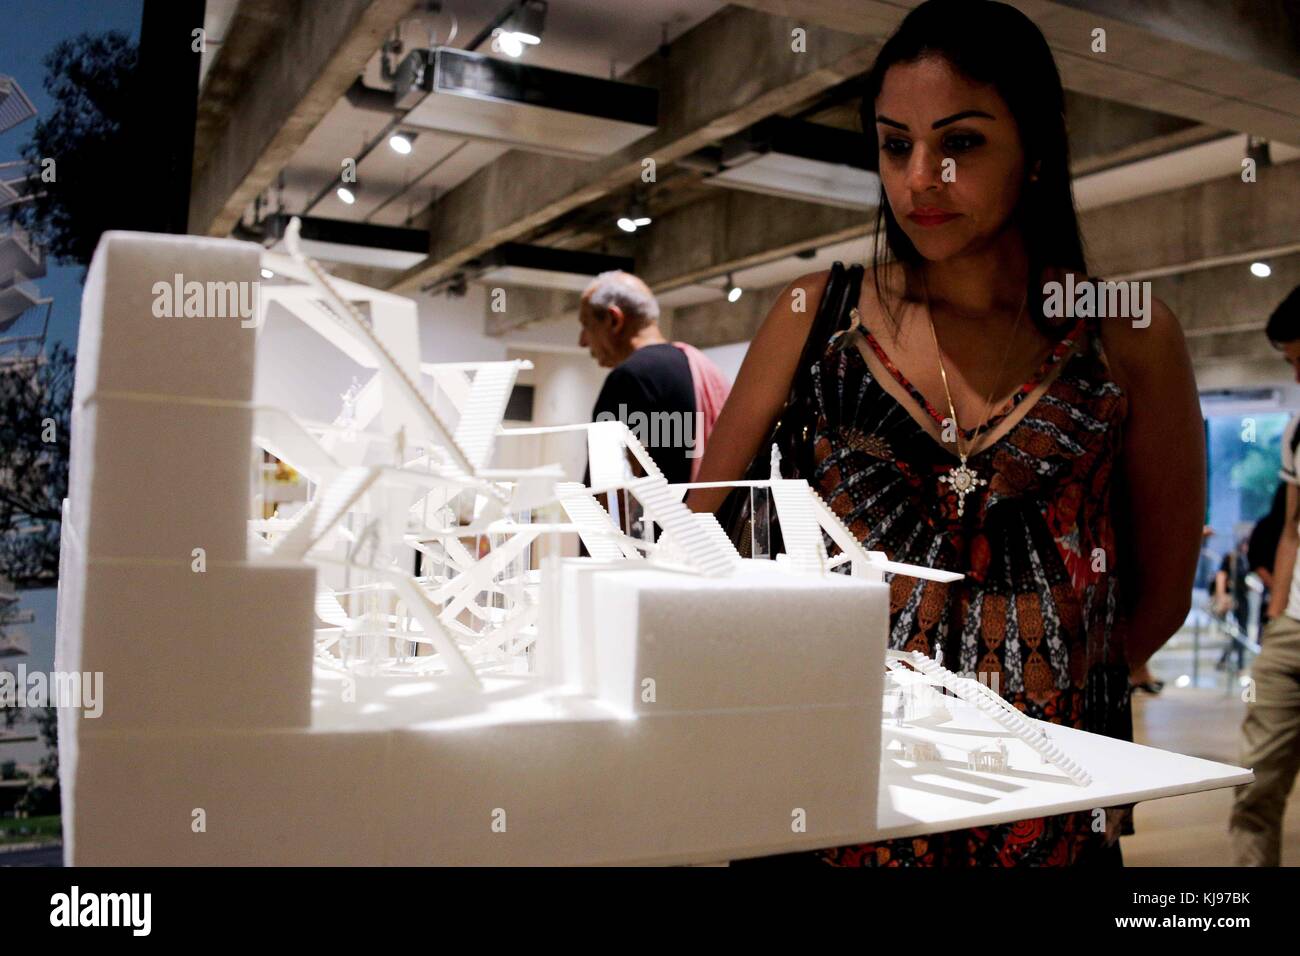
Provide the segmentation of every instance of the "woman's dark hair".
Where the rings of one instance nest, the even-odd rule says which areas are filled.
[[[1019,9],[989,0],[929,0],[911,11],[883,46],[865,82],[860,118],[873,162],[879,151],[874,107],[888,70],[896,64],[913,62],[929,56],[941,56],[958,72],[974,82],[991,84],[1007,104],[1018,128],[1025,154],[1025,176],[1018,204],[1012,215],[1021,230],[1028,259],[1028,313],[1044,333],[1056,339],[1066,332],[1062,321],[1044,315],[1044,275],[1050,270],[1087,271],[1071,187],[1063,89],[1051,50],[1039,29]],[[888,315],[893,315],[881,287],[885,260],[882,242],[911,278],[924,260],[899,225],[883,193],[877,214],[873,276],[877,294]],[[1036,168],[1037,180],[1027,178]]]
[[[1268,320],[1265,331],[1268,339],[1277,347],[1300,340],[1300,286],[1297,286],[1275,310]]]

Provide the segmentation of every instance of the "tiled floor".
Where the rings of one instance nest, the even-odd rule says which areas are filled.
[[[1181,660],[1164,658],[1164,651],[1153,663],[1153,672],[1169,683],[1158,697],[1137,693],[1134,708],[1135,738],[1139,743],[1228,763],[1238,763],[1239,731],[1245,708],[1239,694],[1225,695],[1225,676],[1213,672],[1214,658],[1207,661],[1211,677],[1219,677],[1218,688],[1175,687],[1174,682],[1181,672]],[[1213,866],[1232,865],[1227,825],[1232,803],[1231,788],[1140,803],[1135,811],[1135,834],[1121,841],[1126,866]],[[1292,791],[1284,824],[1282,862],[1285,866],[1300,866],[1300,787]],[[1207,664],[1202,660],[1202,684]]]

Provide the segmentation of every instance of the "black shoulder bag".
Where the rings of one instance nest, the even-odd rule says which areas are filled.
[[[784,407],[743,475],[743,480],[764,480],[770,476],[770,450],[774,443],[781,453],[781,477],[811,479],[815,467],[812,440],[817,414],[812,385],[812,368],[825,352],[832,336],[844,327],[850,310],[858,302],[864,270],[860,264],[847,269],[838,261],[832,265],[826,287],[799,359]],[[732,490],[717,512],[720,523],[743,556],[751,556],[753,514],[751,488],[741,487]],[[761,498],[766,501],[770,555],[783,550],[783,543],[771,495]]]

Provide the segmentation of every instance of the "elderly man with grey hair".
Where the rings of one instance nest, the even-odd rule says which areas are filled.
[[[602,367],[611,368],[593,408],[593,421],[620,419],[633,431],[670,483],[689,482],[703,453],[705,440],[731,385],[717,367],[692,346],[667,341],[658,324],[659,306],[652,292],[642,280],[624,271],[600,273],[584,292],[578,312],[582,330],[578,341]]]

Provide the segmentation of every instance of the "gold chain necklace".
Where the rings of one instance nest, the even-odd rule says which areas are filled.
[[[987,480],[979,476],[966,462],[974,446],[962,447],[962,432],[951,396],[946,371],[933,320],[928,291],[926,287],[925,296],[928,322],[935,348],[945,393],[951,417],[956,433],[956,440],[960,463],[938,479],[949,485],[958,497],[958,517],[964,516],[964,499],[979,486],[987,484]],[[1013,324],[1011,336],[981,420],[985,423],[991,411],[1018,327],[1027,305],[1028,295],[1027,290],[1025,298]]]

